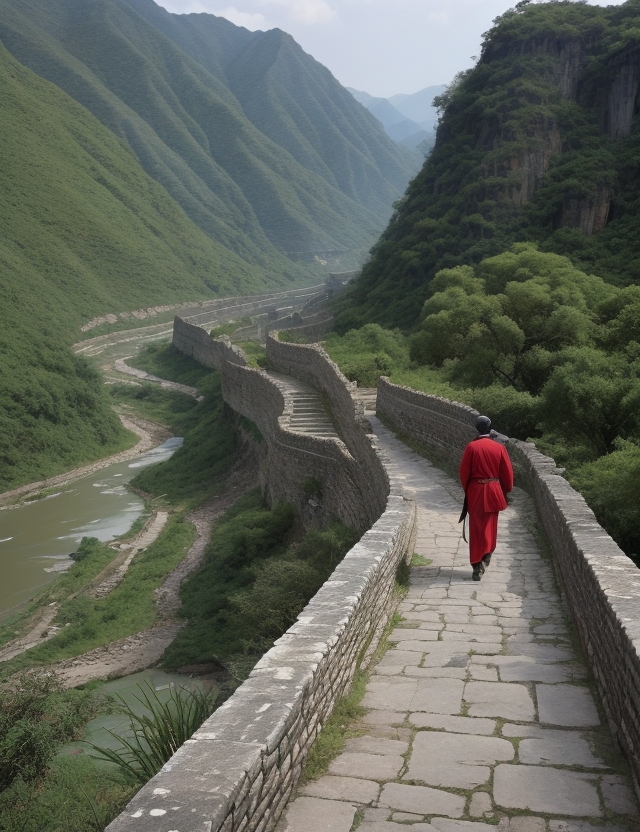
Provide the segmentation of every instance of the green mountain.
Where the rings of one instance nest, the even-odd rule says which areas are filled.
[[[68,92],[132,148],[146,172],[163,185],[189,216],[207,234],[251,263],[267,268],[279,253],[367,249],[389,216],[391,203],[402,192],[411,173],[411,157],[403,154],[327,72],[282,32],[252,33],[206,15],[172,16],[148,0],[27,0],[0,0],[0,40],[22,63]],[[280,257],[280,269],[287,270],[287,261]]]
[[[70,352],[69,344],[78,337],[79,326],[94,315],[133,309],[150,303],[177,302],[190,298],[254,291],[265,286],[264,272],[215,242],[194,225],[166,191],[143,171],[131,150],[84,109],[59,89],[22,66],[0,44],[0,169],[2,173],[0,208],[0,291],[2,296],[0,342],[0,490],[59,471],[109,452],[124,441],[120,425],[110,410],[97,374]]]
[[[341,297],[339,324],[343,330],[371,321],[406,328],[415,326],[435,273],[444,268],[478,263],[484,258],[505,251],[516,241],[535,241],[542,250],[568,255],[578,267],[619,285],[640,282],[640,239],[636,232],[640,208],[640,124],[637,101],[640,78],[640,2],[636,0],[604,8],[569,1],[537,4],[525,0],[498,19],[485,38],[479,63],[470,71],[461,74],[438,100],[442,112],[435,148],[407,192],[353,289]]]
[[[209,15],[172,16],[148,0],[0,0],[0,171],[0,287],[2,295],[0,342],[0,490],[46,476],[121,448],[125,437],[105,398],[98,376],[69,350],[81,324],[96,316],[153,305],[286,287],[309,280],[312,272],[286,254],[325,251],[360,253],[374,240],[410,175],[411,158],[403,155],[330,75],[283,33],[252,33]]]

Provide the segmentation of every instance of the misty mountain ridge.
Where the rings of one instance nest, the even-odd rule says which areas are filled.
[[[146,172],[162,185],[204,232],[252,264],[265,265],[265,257],[320,250],[366,251],[390,216],[392,203],[401,195],[417,165],[413,155],[394,144],[323,66],[304,53],[292,38],[279,30],[252,33],[213,15],[172,15],[149,0],[30,0],[18,6],[11,0],[0,0],[0,40],[19,61],[67,92],[132,148]]]
[[[445,85],[433,85],[425,88],[413,94],[397,94],[389,98],[375,97],[366,92],[347,88],[356,100],[368,109],[370,113],[382,123],[388,136],[401,145],[413,149],[418,149],[424,154],[429,151],[435,142],[435,134],[438,118],[437,113],[432,103],[434,98],[445,90]]]
[[[212,15],[172,15],[148,0],[0,0],[0,166],[3,171],[3,198],[0,202],[0,289],[3,299],[0,341],[0,487],[6,488],[52,475],[120,449],[126,440],[110,406],[98,373],[69,350],[87,319],[163,304],[287,288],[318,280],[317,253],[330,253],[334,269],[357,266],[382,229],[420,160],[393,142],[380,125],[330,74],[281,30],[254,34]]]

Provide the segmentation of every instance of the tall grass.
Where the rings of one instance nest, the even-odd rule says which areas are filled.
[[[139,686],[140,693],[133,696],[146,711],[139,715],[122,697],[116,697],[119,701],[117,710],[129,717],[132,736],[130,740],[109,732],[122,746],[117,750],[91,745],[101,758],[110,761],[142,785],[156,774],[184,742],[190,738],[215,708],[219,692],[217,688],[207,691],[201,689],[191,690],[181,687],[172,686],[169,697],[165,702],[150,684],[146,683],[145,687]]]

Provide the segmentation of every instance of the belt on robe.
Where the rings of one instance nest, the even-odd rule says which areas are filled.
[[[480,484],[486,484],[494,482],[500,482],[499,478],[484,478],[480,479],[475,479],[474,481]]]

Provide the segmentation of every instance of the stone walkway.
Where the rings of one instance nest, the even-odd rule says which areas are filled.
[[[312,387],[290,376],[270,371],[269,377],[287,397],[288,401],[280,421],[282,425],[291,431],[324,438],[339,439],[329,413],[320,393]]]
[[[389,458],[389,470],[416,499],[418,509],[417,556],[429,563],[412,567],[410,588],[398,611],[401,616],[389,638],[390,648],[373,669],[362,704],[368,711],[325,776],[302,786],[278,827],[278,832],[402,832],[492,832],[497,824],[503,832],[585,832],[637,828],[640,818],[624,762],[614,749],[604,719],[600,713],[555,578],[552,562],[541,550],[531,530],[535,515],[528,496],[516,489],[512,506],[501,515],[498,548],[481,583],[472,582],[467,551],[458,523],[462,493],[456,481],[410,451],[376,420],[371,418],[380,445]]]

